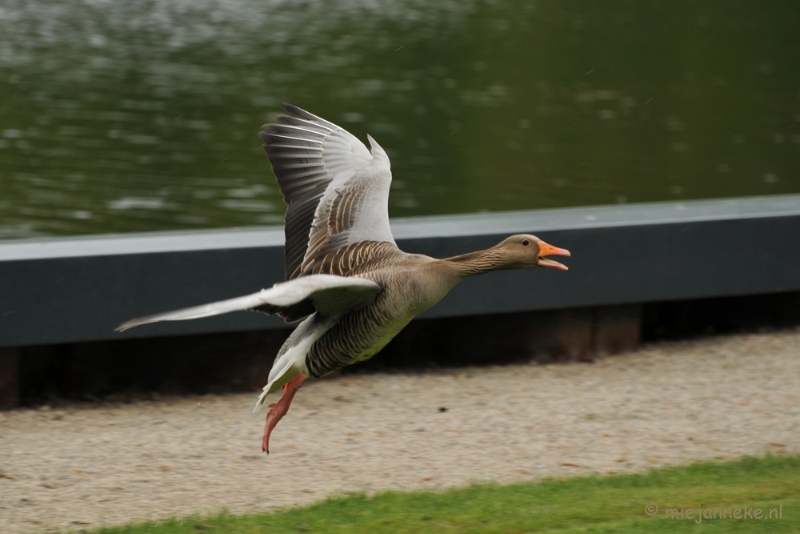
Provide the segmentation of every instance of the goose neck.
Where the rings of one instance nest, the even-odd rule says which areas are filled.
[[[478,251],[456,256],[442,260],[449,266],[454,269],[459,277],[464,278],[483,274],[497,270],[504,269],[506,261],[503,255],[498,251],[493,248]]]

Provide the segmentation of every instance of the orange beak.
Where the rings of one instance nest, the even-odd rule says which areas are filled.
[[[568,250],[555,247],[544,242],[539,242],[538,266],[551,267],[557,269],[567,271],[568,267],[558,262],[549,259],[545,259],[545,256],[554,255],[571,256],[571,254]]]

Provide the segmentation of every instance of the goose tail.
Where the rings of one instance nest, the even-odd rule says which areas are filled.
[[[289,358],[276,362],[276,366],[279,364],[284,364],[276,369],[275,366],[270,374],[270,379],[258,399],[253,413],[259,412],[263,407],[266,401],[267,395],[277,390],[292,379],[299,371],[295,369],[293,373],[293,363]]]
[[[280,351],[270,372],[268,382],[257,402],[253,412],[258,412],[264,406],[268,394],[278,390],[298,373],[305,373],[308,378],[308,375],[305,363],[306,357],[313,343],[337,322],[339,318],[324,318],[315,313],[298,326],[284,344]]]

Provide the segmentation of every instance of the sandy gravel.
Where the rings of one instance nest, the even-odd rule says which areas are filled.
[[[444,487],[489,480],[505,482],[554,475],[619,472],[710,458],[729,458],[768,451],[800,453],[800,330],[648,346],[633,354],[605,358],[593,364],[517,366],[436,371],[431,373],[352,376],[308,383],[296,397],[290,413],[273,434],[273,455],[262,455],[259,448],[263,416],[251,414],[256,394],[178,398],[131,404],[102,404],[0,412],[0,524],[5,534],[47,531],[227,509],[237,512],[268,509],[309,502],[337,492]]]

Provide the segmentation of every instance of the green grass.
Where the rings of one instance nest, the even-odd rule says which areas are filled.
[[[93,530],[92,534],[169,534],[202,532],[247,534],[312,532],[361,533],[515,533],[519,532],[600,533],[657,532],[730,532],[767,533],[800,532],[800,456],[767,456],[723,463],[699,463],[683,467],[654,470],[645,474],[578,477],[508,485],[475,485],[467,488],[437,492],[389,492],[371,496],[356,494],[329,499],[310,506],[271,513],[237,516],[225,513],[213,516],[195,517]],[[665,508],[697,508],[744,509],[745,504],[748,509],[782,507],[782,519],[703,519],[699,525],[695,519],[671,519],[665,517]],[[645,505],[656,502],[660,509],[653,518],[645,514]]]

